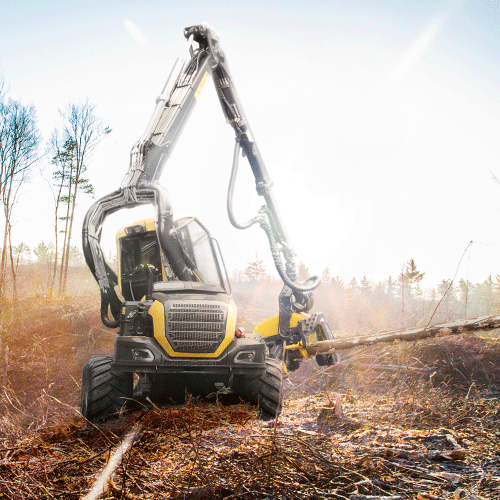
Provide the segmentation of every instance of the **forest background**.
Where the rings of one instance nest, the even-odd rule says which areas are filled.
[[[35,107],[10,98],[3,87],[0,96],[0,182],[4,226],[0,266],[0,298],[1,302],[37,297],[51,298],[57,296],[95,294],[98,289],[84,263],[82,254],[75,243],[74,230],[79,234],[79,229],[73,226],[77,205],[83,196],[90,197],[95,193],[91,181],[85,174],[97,146],[111,131],[98,116],[94,105],[88,101],[72,102],[59,111],[60,120],[44,145],[38,127]],[[498,311],[500,304],[500,275],[489,276],[483,282],[473,283],[463,277],[456,282],[453,277],[445,277],[436,287],[423,287],[424,271],[419,270],[414,259],[410,257],[404,264],[399,275],[376,281],[365,275],[347,280],[332,275],[329,266],[322,270],[322,285],[316,292],[317,308],[327,314],[338,329],[349,332],[371,332],[409,327],[492,314]],[[43,163],[46,180],[51,187],[54,200],[53,213],[46,216],[53,219],[53,238],[39,243],[32,248],[24,242],[12,242],[13,215],[18,204],[28,202],[20,200],[20,192]],[[251,322],[258,310],[260,318],[276,314],[276,305],[281,283],[275,276],[267,271],[265,263],[257,256],[243,269],[231,271],[231,280],[243,314],[242,320],[246,327],[252,328]],[[307,279],[311,274],[304,262],[299,263],[299,280]],[[110,264],[116,267],[116,256],[110,251],[108,258]],[[471,242],[458,263],[457,271],[470,248]]]
[[[102,446],[86,428],[77,408],[81,393],[80,378],[83,364],[94,354],[113,351],[113,331],[102,327],[98,315],[99,290],[75,241],[79,234],[79,224],[73,224],[78,201],[93,196],[93,185],[85,173],[95,147],[111,132],[98,117],[90,101],[69,103],[60,113],[60,124],[43,147],[33,106],[4,97],[0,105],[0,178],[4,220],[0,283],[0,437],[6,474],[0,481],[0,494],[13,498],[38,498],[50,491],[80,492],[89,488],[98,469]],[[274,423],[273,437],[306,432],[308,451],[322,450],[322,461],[328,468],[324,477],[346,477],[345,470],[354,470],[339,487],[352,499],[357,492],[380,493],[380,482],[357,480],[374,475],[371,464],[379,449],[388,457],[386,442],[391,429],[406,447],[406,436],[438,440],[443,429],[455,449],[428,453],[427,442],[407,456],[452,460],[451,467],[431,465],[438,475],[430,486],[425,468],[410,480],[399,474],[394,489],[411,488],[414,494],[442,489],[448,497],[422,496],[418,498],[457,498],[455,492],[478,491],[487,495],[467,498],[491,498],[500,491],[500,476],[497,468],[499,361],[498,339],[463,335],[429,342],[352,350],[333,367],[318,367],[310,360],[286,379],[286,403],[278,432]],[[324,312],[337,336],[377,332],[492,314],[500,308],[500,275],[492,276],[478,283],[455,277],[471,245],[466,246],[454,276],[441,280],[436,287],[424,287],[425,271],[419,269],[414,258],[409,258],[396,276],[374,281],[366,275],[344,279],[325,267],[321,272],[322,284],[315,292],[315,310]],[[281,283],[257,255],[244,268],[231,271],[233,295],[238,308],[238,324],[250,330],[259,320],[276,315]],[[12,218],[18,203],[33,203],[19,197],[21,187],[30,182],[30,174],[44,161],[53,193],[53,237],[33,246],[12,240]],[[230,411],[218,405],[193,407],[191,399],[184,406],[152,411],[149,418],[164,422],[180,412],[201,416],[201,432],[208,412],[217,412],[214,421],[223,422],[226,436]],[[354,455],[356,464],[342,464],[342,474],[330,470],[336,459],[325,460],[321,442],[335,449],[352,441],[352,452],[343,454],[348,462]],[[310,491],[334,486],[321,483],[316,462],[311,476],[318,484],[287,483],[290,498],[310,498]],[[245,479],[252,489],[269,490],[274,498],[284,487],[280,478],[273,483],[262,480],[253,467]],[[255,434],[255,414],[237,404],[235,422],[240,432]],[[137,487],[144,499],[156,487],[140,450],[141,461],[135,472],[148,478]],[[289,460],[275,465],[275,479],[290,473]],[[375,437],[368,448],[359,445],[355,437],[367,433]],[[299,281],[312,274],[306,264],[299,262]],[[192,477],[187,482],[179,480],[178,490],[190,489]],[[175,460],[180,464],[189,454],[182,448]],[[61,468],[61,464],[76,464],[72,474]],[[299,450],[301,464],[299,478],[304,470],[304,450]],[[220,482],[227,491],[227,473],[221,473]],[[110,253],[107,261],[116,269],[116,256]],[[329,434],[337,437],[339,445],[331,446]],[[210,461],[210,478],[219,468]],[[214,498],[212,485],[205,496],[195,498]],[[402,468],[387,459],[383,466]],[[28,477],[18,466],[31,467]],[[189,470],[198,470],[197,457]],[[81,460],[82,448],[90,458]],[[82,464],[92,464],[85,474]],[[170,477],[168,468],[160,477]],[[164,431],[161,436],[178,434]],[[61,447],[67,448],[61,460]],[[173,457],[170,442],[168,456]],[[453,436],[460,436],[460,446]]]

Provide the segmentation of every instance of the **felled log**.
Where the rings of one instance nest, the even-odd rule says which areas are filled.
[[[308,355],[324,354],[331,353],[342,350],[347,350],[359,346],[363,346],[396,341],[412,341],[435,337],[442,337],[462,334],[467,332],[484,331],[500,328],[500,315],[498,316],[486,316],[441,324],[387,332],[382,332],[369,335],[348,337],[331,340],[312,342],[307,348]]]

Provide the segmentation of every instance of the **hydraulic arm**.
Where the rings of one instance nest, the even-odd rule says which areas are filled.
[[[270,178],[237,95],[217,33],[207,25],[203,24],[186,28],[183,33],[188,40],[186,55],[178,59],[164,88],[157,100],[155,110],[145,132],[131,150],[130,165],[120,189],[98,200],[88,211],[83,226],[83,248],[86,261],[100,287],[101,295],[101,316],[105,326],[118,327],[121,302],[114,290],[118,278],[106,263],[100,243],[103,222],[108,215],[123,208],[130,208],[143,204],[154,204],[156,211],[156,226],[161,249],[177,278],[184,281],[197,281],[195,270],[191,268],[177,237],[173,221],[173,212],[167,191],[159,185],[159,181],[166,163],[185,124],[208,79],[212,76],[221,106],[227,121],[234,129],[236,141],[232,171],[228,194],[228,213],[232,224],[241,230],[257,223],[264,229],[268,238],[276,268],[285,285],[280,297],[280,335],[286,336],[292,311],[308,311],[312,298],[310,293],[320,282],[319,278],[313,277],[303,283],[297,283],[295,255],[275,202]],[[257,192],[266,202],[253,219],[242,223],[236,221],[232,208],[232,197],[239,159],[242,155],[247,158],[255,178]],[[108,309],[115,319],[109,320]]]

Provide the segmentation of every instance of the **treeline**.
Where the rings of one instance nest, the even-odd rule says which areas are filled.
[[[322,271],[322,284],[314,292],[314,311],[323,311],[334,328],[347,332],[369,333],[435,324],[460,319],[496,314],[500,312],[500,276],[490,277],[480,283],[473,283],[462,279],[455,283],[444,278],[436,287],[422,287],[424,273],[419,271],[414,260],[410,258],[400,276],[379,281],[370,280],[367,276],[347,280],[332,275],[328,267]],[[281,281],[267,273],[263,261],[256,260],[247,264],[245,269],[233,271],[230,278],[234,299],[238,307],[239,325],[250,329],[265,318],[278,314],[278,297],[283,285]],[[32,248],[24,243],[14,246],[12,250],[18,283],[19,296],[25,298],[40,296],[50,298],[50,287],[53,282],[54,265],[56,261],[55,244],[42,242]],[[67,293],[73,295],[98,294],[98,288],[78,247],[72,246],[68,254],[68,272]],[[302,262],[299,266],[299,280],[309,278],[309,270]],[[116,264],[116,256],[110,254],[107,259],[112,266]],[[12,280],[6,279],[6,291],[12,292]]]
[[[368,333],[441,323],[457,319],[472,318],[485,315],[499,314],[500,306],[500,275],[490,276],[481,283],[475,283],[462,279],[457,282],[445,278],[435,287],[423,287],[421,283],[425,273],[419,271],[414,260],[410,259],[398,277],[390,277],[381,281],[374,281],[365,276],[360,279],[354,278],[347,280],[332,275],[328,267],[322,271],[322,284],[314,292],[315,305],[313,310],[325,312],[330,322],[338,329],[348,332]],[[247,295],[249,305],[248,326],[268,315],[277,314],[278,306],[278,295],[282,285],[280,280],[272,277],[266,272],[263,262],[257,260],[248,264],[246,269],[232,272],[231,281],[238,305],[245,303]],[[299,264],[299,280],[309,277],[309,271],[303,264]]]
[[[13,245],[11,249],[13,257],[14,274],[16,278],[16,298],[24,299],[38,297],[52,298],[57,295],[51,288],[54,282],[54,271],[55,263],[61,263],[61,253],[56,259],[55,246],[53,242],[47,243],[43,241],[31,248],[24,242],[17,245]],[[83,255],[77,246],[71,246],[67,253],[68,269],[66,281],[66,294],[75,295],[91,293],[95,290],[95,282],[85,264]],[[4,298],[13,298],[14,284],[10,271],[4,278]]]
[[[20,244],[14,244],[12,238],[13,217],[24,188],[32,179],[36,170],[49,166],[50,171],[44,175],[52,190],[54,205],[52,214],[47,214],[53,221],[53,242],[48,250],[53,252],[52,269],[47,287],[48,295],[64,295],[66,291],[70,261],[75,256],[72,244],[73,222],[79,194],[93,195],[93,187],[85,173],[96,146],[110,131],[95,113],[95,106],[88,101],[67,104],[65,108],[59,110],[59,122],[55,127],[49,139],[44,142],[38,127],[36,110],[33,104],[24,104],[19,100],[10,98],[0,82],[0,190],[3,209],[3,237],[1,245],[0,272],[0,302],[10,295],[15,300],[18,296],[18,272],[20,263],[30,249]]]

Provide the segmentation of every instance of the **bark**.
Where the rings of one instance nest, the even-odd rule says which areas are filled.
[[[62,253],[60,266],[59,289],[59,295],[63,295],[63,285],[64,267],[66,256],[66,251],[68,235],[70,207],[71,207],[69,200],[68,202],[65,219],[64,239],[62,247]],[[65,289],[65,283],[64,286]]]
[[[10,220],[5,223],[8,224],[9,246],[9,254],[11,266],[12,280],[12,286],[13,300],[16,301],[17,299],[17,276],[14,262],[12,240],[11,241],[12,232],[12,228]]]
[[[69,221],[69,227],[68,236],[66,244],[64,270],[63,286],[62,290],[62,294],[65,294],[66,288],[68,271],[70,250],[71,248],[71,238],[73,226],[74,215],[78,190],[79,182],[79,172],[78,170],[75,179],[74,188],[72,196],[71,205],[71,213]]]
[[[0,106],[0,189],[5,218],[4,245],[0,265],[0,299],[3,299],[7,263],[10,257],[15,290],[15,272],[11,244],[11,235],[12,211],[15,204],[18,200],[20,188],[27,180],[34,164],[37,160],[36,154],[40,139],[36,123],[36,113],[33,106],[24,106],[18,102],[10,99],[7,103]]]
[[[74,215],[78,190],[92,195],[93,189],[88,181],[84,182],[83,177],[94,150],[103,138],[111,130],[103,126],[102,122],[94,113],[95,107],[88,100],[79,104],[71,103],[61,113],[65,137],[72,142],[74,146],[70,176],[68,208],[65,239],[61,264],[60,288],[59,293],[64,294],[66,287],[69,262]]]
[[[477,318],[458,321],[424,327],[419,327],[410,329],[387,332],[382,332],[370,335],[362,336],[354,336],[324,341],[313,342],[306,348],[309,355],[323,354],[325,353],[351,349],[355,347],[397,341],[412,341],[435,337],[440,337],[463,334],[467,332],[484,331],[500,328],[500,315],[496,316],[485,316]]]

